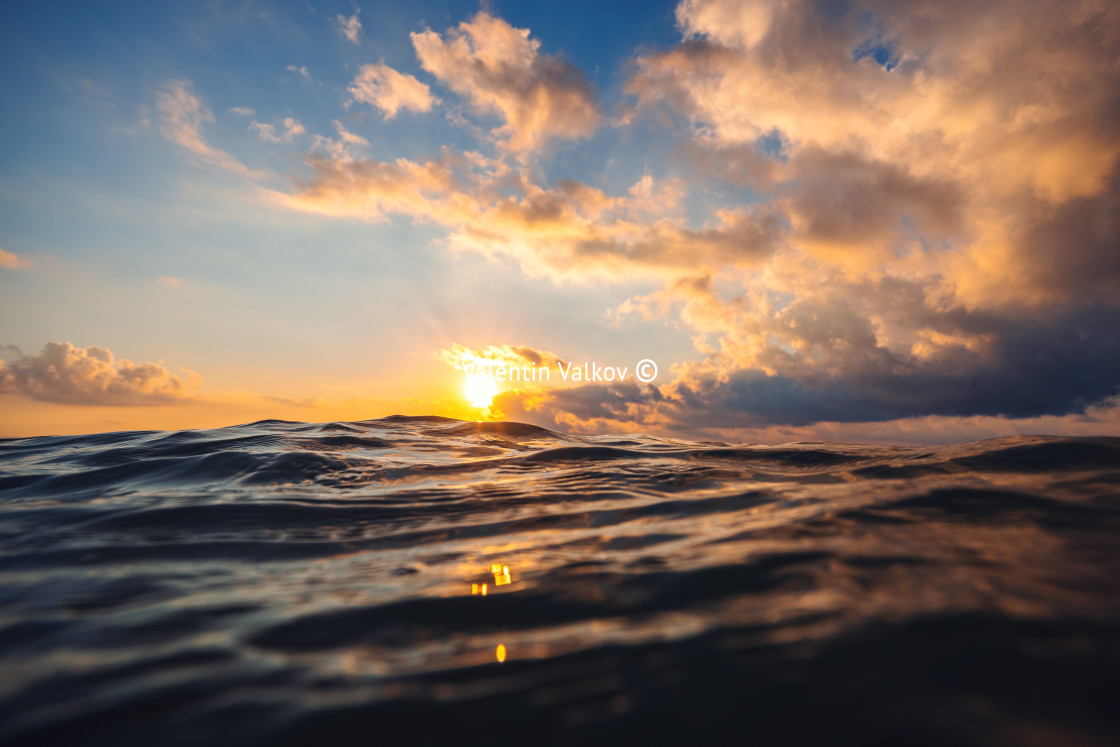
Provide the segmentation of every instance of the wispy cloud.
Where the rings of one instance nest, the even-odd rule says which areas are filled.
[[[312,150],[326,152],[330,162],[342,164],[353,162],[356,152],[369,145],[369,141],[365,138],[347,130],[339,120],[332,121],[338,135],[337,139],[321,135],[314,135],[312,141]],[[322,160],[313,155],[309,160],[313,161]]]
[[[202,133],[203,124],[215,121],[213,115],[193,92],[192,84],[187,80],[170,81],[157,95],[156,105],[161,117],[161,132],[164,137],[182,147],[204,161],[232,173],[252,179],[263,178],[263,173],[249,169],[228,153],[213,147],[204,140]]]
[[[277,125],[252,121],[248,127],[249,131],[256,131],[261,140],[275,143],[290,142],[297,136],[305,132],[304,126],[297,120],[288,116]]]
[[[31,269],[33,265],[31,258],[27,256],[10,252],[0,249],[0,267],[13,270],[24,270]]]
[[[335,17],[338,24],[340,32],[347,40],[355,44],[359,44],[362,27],[359,17],[360,10],[355,10],[354,14],[348,17],[340,14]]]
[[[305,66],[297,66],[293,64],[289,64],[286,68],[287,71],[298,74],[303,78],[310,81],[311,76],[307,67]]]

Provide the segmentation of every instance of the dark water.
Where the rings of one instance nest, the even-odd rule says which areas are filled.
[[[207,431],[122,433],[0,441],[0,738],[26,744],[473,744],[943,744],[1102,745],[1120,739],[1120,439],[1017,438],[921,449],[814,444],[760,447],[629,437],[576,438],[517,423],[475,424],[432,417],[320,425],[274,421]]]

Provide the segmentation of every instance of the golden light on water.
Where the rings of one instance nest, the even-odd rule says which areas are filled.
[[[489,569],[490,573],[494,575],[494,587],[511,584],[510,568],[506,565],[500,564],[492,564]],[[471,583],[471,595],[487,595],[489,583]]]
[[[510,574],[508,566],[504,566],[499,564],[492,564],[491,571],[495,578],[495,586],[502,586],[510,583]]]
[[[488,569],[493,576],[495,586],[503,586],[511,583],[511,575],[508,565],[493,563]],[[471,583],[472,595],[476,595],[487,596],[489,583]],[[504,663],[507,657],[507,651],[504,644],[499,643],[496,648],[495,653],[496,660],[500,663]]]
[[[463,390],[464,395],[473,407],[482,408],[487,408],[491,406],[493,397],[500,392],[494,379],[487,375],[476,374],[467,376]]]

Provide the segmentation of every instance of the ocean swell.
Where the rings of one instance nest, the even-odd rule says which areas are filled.
[[[1120,716],[1112,701],[1120,666],[1120,438],[1018,437],[929,449],[827,444],[737,445],[628,435],[579,437],[520,423],[472,423],[439,418],[396,417],[349,423],[310,424],[275,420],[205,431],[123,433],[0,440],[0,738],[11,743],[303,744],[310,742],[609,744],[1107,744],[1120,739]]]

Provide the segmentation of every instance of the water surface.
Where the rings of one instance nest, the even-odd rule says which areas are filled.
[[[467,744],[516,741],[528,744],[1116,744],[1120,728],[1120,438],[1015,438],[922,449],[831,444],[735,445],[632,436],[573,437],[529,425],[396,417],[370,421],[322,424],[271,421],[214,430],[124,433],[0,440],[0,739],[25,744]]]

